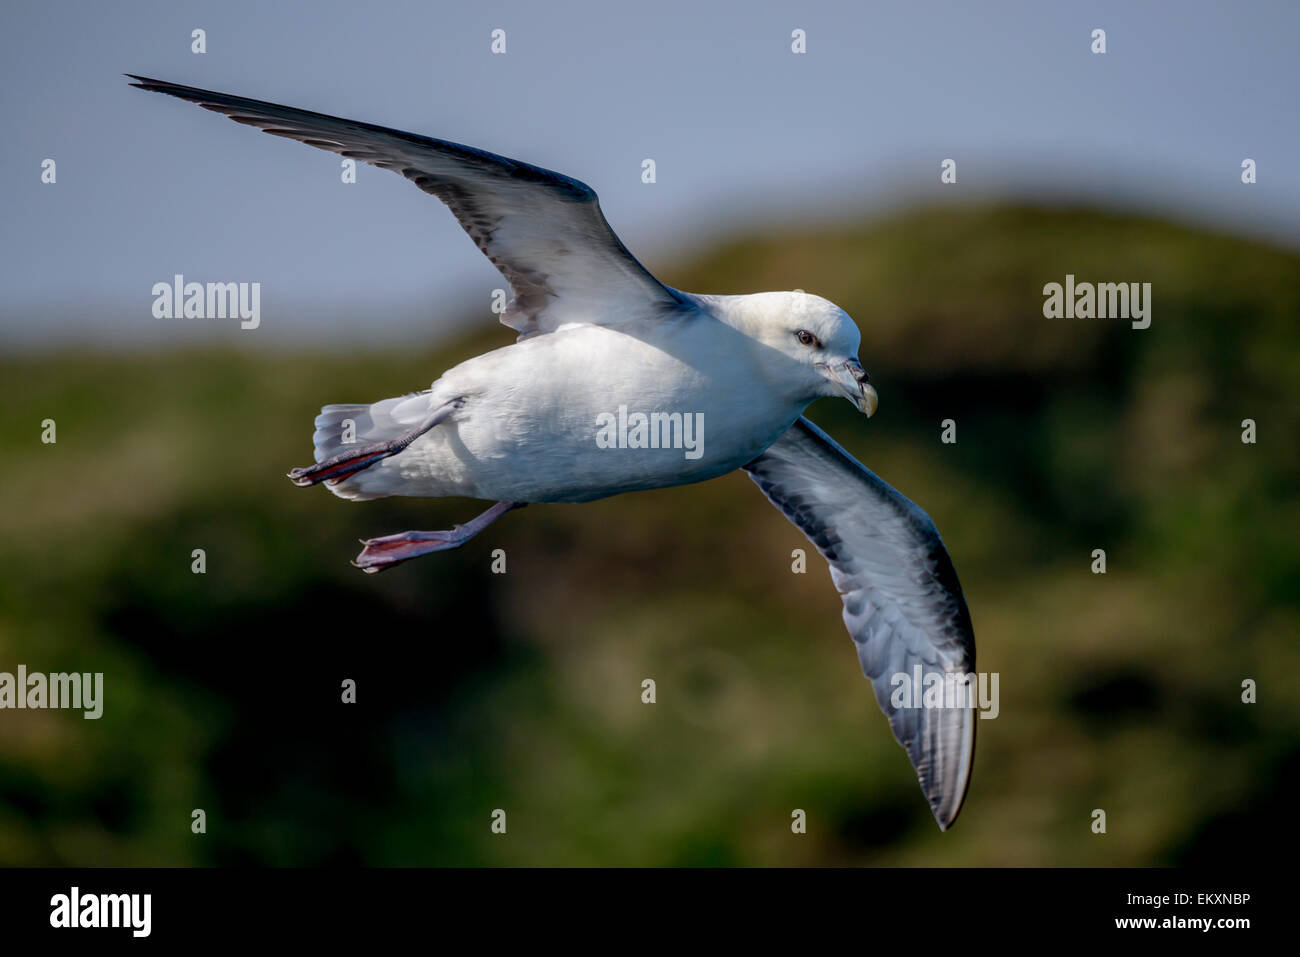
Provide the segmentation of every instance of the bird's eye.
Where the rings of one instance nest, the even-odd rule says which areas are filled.
[[[798,330],[795,334],[799,342],[806,346],[821,346],[819,339],[813,334],[806,330]]]

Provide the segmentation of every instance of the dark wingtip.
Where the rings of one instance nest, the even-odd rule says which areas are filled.
[[[157,92],[180,96],[186,93],[199,93],[204,92],[192,88],[170,82],[134,74],[127,73],[123,76],[135,81],[129,84],[130,86],[152,92]]]

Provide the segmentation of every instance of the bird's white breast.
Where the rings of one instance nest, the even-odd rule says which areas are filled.
[[[683,484],[715,477],[747,464],[790,426],[803,408],[764,379],[744,336],[710,317],[693,316],[686,319],[629,324],[622,327],[574,325],[470,359],[445,373],[429,395],[431,407],[462,395],[467,401],[451,422],[437,426],[403,452],[374,468],[367,484],[378,494],[469,497],[530,502],[586,501],[627,491]],[[660,414],[656,431],[663,441],[681,439],[674,448],[633,448],[641,437],[628,430],[638,415]]]

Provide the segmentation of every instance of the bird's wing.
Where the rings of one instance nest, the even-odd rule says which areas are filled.
[[[643,316],[659,305],[671,312],[684,305],[684,297],[655,279],[627,250],[602,215],[595,192],[588,185],[567,176],[470,147],[374,125],[128,74],[138,88],[179,97],[248,125],[401,174],[444,202],[479,248],[510,282],[514,297],[501,320],[523,336],[553,330],[562,320],[610,324],[628,316]]]
[[[951,682],[974,672],[975,652],[972,624],[953,565],[932,521],[921,509],[863,466],[809,420],[803,417],[745,469],[772,503],[807,536],[829,562],[832,579],[844,602],[843,617],[866,675],[899,743],[906,749],[939,826],[946,830],[957,816],[965,796],[973,760],[976,714],[959,696],[944,699],[945,707],[897,707],[893,698],[901,674],[919,699],[922,689],[913,687],[918,666],[924,682]]]

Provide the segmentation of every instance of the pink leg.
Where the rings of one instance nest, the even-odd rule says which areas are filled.
[[[353,564],[367,573],[373,574],[416,557],[460,547],[505,513],[513,509],[525,507],[526,503],[502,501],[497,503],[469,522],[447,531],[409,531],[362,541],[365,547]]]

